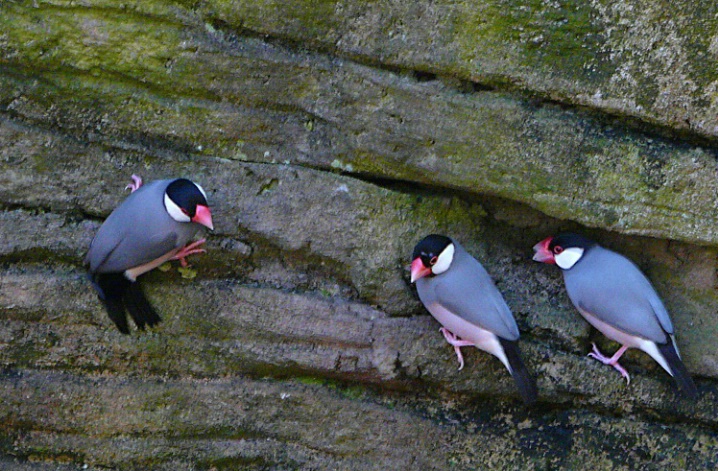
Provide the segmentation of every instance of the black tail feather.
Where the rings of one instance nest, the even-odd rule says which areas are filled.
[[[105,273],[93,275],[91,279],[107,311],[110,318],[115,324],[120,332],[124,334],[130,334],[127,318],[128,312],[139,329],[144,329],[146,325],[153,326],[159,323],[161,319],[145,296],[138,282],[131,281],[125,277],[123,273]]]
[[[521,358],[517,342],[508,340],[498,337],[502,347],[503,348],[512,370],[512,376],[517,386],[519,393],[526,404],[533,404],[538,398],[538,390],[534,378],[529,372]]]
[[[139,283],[135,282],[131,283],[125,294],[123,299],[128,312],[139,329],[144,330],[145,326],[153,326],[157,324],[162,320],[145,296]]]
[[[669,366],[678,386],[688,398],[696,398],[698,394],[697,388],[686,368],[679,356],[677,351],[674,346],[671,338],[668,343],[662,344],[656,343],[657,347]]]
[[[130,333],[124,304],[121,298],[106,298],[103,303],[110,318],[117,327],[120,332],[124,334],[128,334]]]

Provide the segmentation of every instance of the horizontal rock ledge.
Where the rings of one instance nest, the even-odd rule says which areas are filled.
[[[170,470],[198,464],[246,463],[250,470],[253,463],[276,467],[363,470],[419,466],[423,469],[445,469],[458,460],[477,468],[498,465],[514,469],[541,466],[549,460],[557,466],[569,468],[588,463],[598,467],[611,463],[639,467],[653,463],[655,454],[698,470],[714,459],[713,432],[674,423],[657,425],[633,416],[628,421],[612,416],[598,416],[586,411],[538,410],[529,412],[520,407],[497,407],[491,404],[458,405],[452,397],[436,398],[438,407],[432,407],[421,394],[399,396],[344,386],[329,387],[309,379],[284,381],[225,378],[208,380],[95,376],[24,369],[4,372],[0,386],[0,414],[3,418],[0,449],[35,461],[60,458],[99,467],[111,466],[129,470],[147,469]],[[617,449],[625,454],[618,463],[612,457]]]
[[[595,109],[604,114],[636,117],[646,122],[714,140],[718,137],[718,103],[714,97],[718,82],[715,29],[718,24],[715,5],[685,1],[649,5],[639,0],[607,4],[597,1],[552,3],[512,0],[415,2],[411,0],[397,0],[378,9],[374,2],[338,0],[307,5],[300,0],[284,2],[280,10],[272,2],[208,1],[196,10],[203,20],[216,26],[215,37],[245,31],[329,51],[338,55],[395,68],[420,71],[426,77],[446,75],[476,82],[481,86],[526,90],[533,94]]]
[[[17,0],[0,7],[0,468],[45,471],[62,466],[130,470],[225,469],[574,469],[715,468],[718,383],[716,339],[718,232],[716,57],[716,5],[679,0],[668,6],[629,0],[614,4],[497,0],[452,2],[263,2],[151,0],[121,4],[113,0]],[[85,277],[82,259],[97,228],[127,194],[123,189],[132,173],[151,179],[178,176],[194,178],[207,190],[217,230],[208,235],[206,255],[192,257],[190,270],[179,272],[176,263],[142,277],[146,292],[164,319],[155,329],[124,336],[115,330]],[[569,302],[559,269],[531,261],[531,245],[564,229],[579,231],[635,260],[656,287],[672,315],[682,356],[701,390],[697,402],[681,400],[669,375],[645,354],[630,350],[622,360],[633,378],[628,386],[613,369],[584,356],[593,340],[609,354],[618,347],[588,327]],[[523,408],[509,374],[497,359],[474,348],[465,349],[466,367],[459,373],[455,355],[413,293],[407,269],[413,244],[430,231],[453,235],[486,266],[516,317],[521,333],[520,350],[538,380],[541,400],[535,408]]]
[[[368,306],[309,293],[292,293],[282,290],[238,285],[228,280],[197,281],[174,284],[148,284],[148,295],[165,319],[154,331],[122,336],[110,323],[87,282],[78,273],[57,271],[50,276],[38,277],[39,271],[0,273],[0,311],[5,319],[0,346],[0,362],[6,365],[108,374],[215,377],[243,374],[278,377],[312,375],[404,388],[424,384],[471,396],[516,397],[515,386],[508,373],[496,358],[471,348],[466,351],[467,367],[459,373],[453,351],[444,341],[433,318],[427,315],[408,318],[392,318]],[[635,373],[629,388],[613,370],[581,355],[569,354],[525,335],[520,344],[525,359],[538,378],[541,400],[552,403],[570,403],[604,408],[661,410],[676,420],[696,420],[715,423],[714,384],[706,381],[701,399],[695,404],[679,400],[670,377],[650,361],[642,363],[641,373]]]
[[[127,54],[126,39],[146,36],[146,25],[133,14],[119,12],[98,22],[93,10],[69,14],[13,7],[7,21],[12,51],[23,51],[5,58],[9,73],[0,76],[2,109],[40,126],[52,125],[85,138],[147,151],[150,142],[176,151],[256,162],[293,163],[374,177],[499,196],[524,203],[554,217],[621,232],[718,246],[716,156],[714,150],[663,139],[603,122],[600,117],[551,105],[539,106],[507,93],[485,92],[464,94],[440,81],[423,82],[391,72],[312,52],[299,52],[251,38],[226,38],[201,25],[164,22],[150,41],[132,41],[134,54]],[[87,23],[103,32],[102,48],[87,40]],[[30,27],[37,14],[44,19],[42,32]],[[55,55],[40,54],[51,40]]]

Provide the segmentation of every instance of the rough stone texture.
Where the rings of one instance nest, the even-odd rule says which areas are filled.
[[[222,1],[210,2],[200,10],[210,18],[235,28],[314,44],[340,54],[393,66],[458,77],[490,85],[527,89],[532,93],[575,104],[586,105],[714,138],[718,135],[716,89],[718,85],[718,25],[716,4],[706,2],[629,0],[620,2],[586,1],[546,2],[534,0],[519,2],[511,0],[413,2],[409,0],[393,0],[380,3],[346,1],[316,2],[254,2]]]
[[[19,1],[0,4],[0,468],[39,471],[66,469],[571,469],[715,469],[718,452],[717,252],[716,107],[717,7],[689,2],[379,2],[323,2]],[[84,276],[82,260],[94,232],[126,193],[122,190],[133,172],[150,179],[190,175],[208,191],[216,226],[207,243],[208,252],[184,272],[170,265],[145,276],[144,285],[165,321],[153,331],[123,336],[112,327]],[[580,230],[634,259],[653,281],[673,315],[680,350],[702,393],[694,404],[678,397],[670,377],[643,353],[630,351],[624,358],[633,380],[628,388],[615,371],[585,357],[592,340],[609,352],[618,347],[588,328],[568,302],[558,270],[530,261],[532,244],[563,229]],[[409,287],[408,266],[412,246],[429,231],[452,234],[487,267],[514,312],[522,332],[521,350],[538,378],[541,400],[534,409],[521,406],[509,375],[495,358],[468,348],[464,371]]]
[[[47,9],[12,3],[4,7],[5,66],[0,104],[30,122],[52,124],[82,137],[149,152],[148,142],[182,151],[250,161],[285,162],[491,194],[526,203],[552,216],[625,232],[703,243],[717,243],[716,196],[716,161],[713,149],[658,138],[625,129],[592,114],[510,94],[502,90],[473,92],[475,86],[452,79],[426,81],[426,75],[396,74],[315,52],[308,52],[235,34],[235,28],[216,29],[198,9],[189,19],[160,1],[158,17],[124,8],[79,8],[59,3]],[[573,180],[585,182],[586,186],[565,184]],[[293,42],[305,40],[306,28]]]

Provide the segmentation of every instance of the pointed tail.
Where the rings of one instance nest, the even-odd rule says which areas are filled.
[[[145,296],[139,282],[131,282],[125,293],[124,298],[125,305],[130,315],[137,326],[140,330],[144,330],[145,326],[152,326],[156,325],[162,320]]]
[[[529,372],[521,358],[517,341],[508,340],[498,337],[512,370],[511,374],[517,386],[519,393],[526,404],[533,404],[538,398],[538,390],[534,378]]]
[[[675,347],[671,335],[669,342],[662,344],[656,343],[657,346],[661,354],[665,359],[670,368],[671,372],[679,387],[687,397],[692,399],[697,397],[698,393],[697,389],[692,379],[680,357]]]
[[[160,318],[145,296],[138,282],[129,281],[122,273],[105,273],[92,275],[91,280],[111,319],[122,334],[129,334],[127,311],[139,329],[144,329],[146,325],[153,326],[160,322]]]

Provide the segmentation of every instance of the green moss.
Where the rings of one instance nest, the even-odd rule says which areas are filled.
[[[80,8],[59,8],[46,5],[41,9],[34,9],[11,2],[4,11],[0,23],[6,33],[5,38],[10,48],[22,48],[22,55],[13,59],[41,70],[59,67],[66,63],[72,63],[76,69],[101,73],[106,64],[113,64],[113,69],[137,80],[148,80],[164,69],[165,63],[179,53],[178,45],[181,40],[177,27],[156,21],[149,17],[118,12],[110,16],[103,10]]]
[[[650,50],[641,50],[634,54],[627,53],[621,57],[622,61],[634,66],[634,78],[638,81],[637,92],[639,104],[653,107],[660,93],[666,93],[665,87],[680,89],[668,93],[687,96],[696,100],[705,99],[705,90],[718,79],[718,61],[714,53],[711,53],[712,43],[718,31],[718,22],[694,19],[716,18],[718,14],[718,5],[714,2],[694,2],[689,0],[667,1],[653,2],[647,11],[632,11],[625,9],[621,10],[624,21],[631,21],[635,23],[634,30],[643,42],[650,42]],[[677,73],[686,74],[672,86],[669,81],[663,82],[656,80],[656,76]],[[684,87],[690,83],[696,86],[691,89]],[[651,74],[644,74],[646,70],[652,70]],[[661,24],[660,28],[655,28],[655,24]],[[673,13],[680,12],[680,16]]]
[[[162,94],[158,94],[137,83],[129,83],[63,70],[34,74],[39,78],[31,89],[25,89],[25,95],[35,101],[34,105],[45,105],[49,113],[58,113],[57,117],[39,115],[34,109],[28,119],[57,119],[60,126],[67,132],[82,135],[87,132],[108,134],[125,138],[137,142],[151,141],[156,145],[173,148],[189,154],[227,154],[235,147],[236,137],[230,131],[223,136],[216,133],[226,122],[225,112],[214,109],[210,102],[189,97],[176,101],[170,101]],[[60,117],[65,112],[70,112],[82,119],[67,120]],[[41,171],[45,159],[39,159],[38,164]]]
[[[269,461],[263,457],[254,457],[232,456],[231,457],[211,459],[207,460],[200,460],[196,465],[198,470],[217,471],[244,471],[274,469],[276,463]],[[286,467],[288,463],[282,462],[282,469],[291,469]],[[296,469],[301,468],[297,463]]]
[[[53,447],[38,446],[34,446],[22,453],[29,462],[50,463],[71,464],[84,463],[86,458],[84,454],[70,451],[61,450]]]
[[[24,341],[13,343],[12,347],[7,350],[3,355],[5,363],[9,363],[14,365],[26,367],[34,366],[38,361],[47,356],[47,350],[44,345],[39,345],[34,341]]]
[[[325,378],[309,376],[297,376],[292,378],[293,381],[312,386],[320,386],[334,391],[346,399],[357,400],[366,398],[369,391],[369,389],[364,385],[356,383],[348,383],[343,381],[339,381],[329,378]]]
[[[318,377],[304,376],[298,376],[292,379],[302,384],[310,385],[314,386],[319,385],[323,385],[327,384],[327,379]]]
[[[375,153],[365,149],[357,149],[356,151],[346,155],[342,155],[330,164],[333,168],[337,165],[346,167],[347,164],[351,166],[352,171],[373,175],[380,175],[395,174],[404,175],[411,180],[420,180],[420,172],[416,172],[405,166],[386,158],[386,156],[381,154]]]
[[[321,40],[333,29],[339,26],[336,16],[337,6],[341,3],[337,0],[321,0],[309,2],[298,1],[266,0],[251,2],[241,2],[234,0],[213,0],[207,9],[212,14],[231,24],[240,24],[251,31],[281,31],[289,27],[297,27],[296,32],[306,39],[311,40]]]
[[[454,26],[456,31],[455,41],[461,48],[460,58],[466,63],[473,63],[475,68],[472,72],[481,75],[486,73],[482,64],[499,65],[498,71],[508,71],[512,62],[521,67],[542,70],[552,75],[559,75],[568,80],[575,79],[595,81],[612,70],[602,49],[604,29],[591,5],[585,2],[576,0],[549,3],[539,0],[520,2],[509,0],[492,0],[479,6],[473,3],[464,3],[464,15],[458,15]]]

